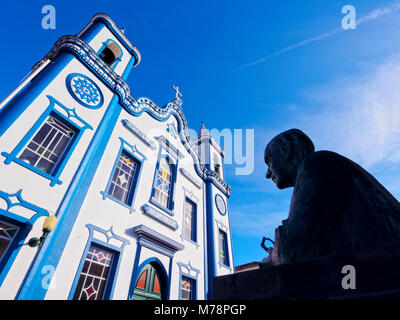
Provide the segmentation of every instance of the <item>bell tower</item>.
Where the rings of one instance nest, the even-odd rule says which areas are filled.
[[[121,31],[107,15],[102,14],[98,14],[93,17],[89,23],[81,32],[77,34],[78,38],[86,42],[105,63],[105,64],[124,80],[126,80],[132,68],[140,63],[141,57],[139,52],[129,41],[124,34],[125,31]]]
[[[27,77],[0,105],[0,152],[1,156],[0,175],[0,190],[17,189],[16,181],[23,181],[23,191],[25,196],[41,207],[55,213],[58,223],[41,248],[40,255],[35,256],[33,262],[21,284],[17,299],[43,299],[47,290],[40,285],[41,271],[45,265],[57,266],[70,233],[77,218],[94,176],[122,109],[122,103],[129,94],[129,89],[125,81],[133,68],[140,63],[141,55],[109,17],[104,14],[96,14],[84,29],[75,36],[62,36],[47,55],[35,65]]]
[[[230,227],[228,204],[228,195],[226,191],[226,184],[224,180],[224,168],[223,166],[224,152],[206,128],[203,121],[198,134],[197,143],[201,161],[207,170],[207,176],[205,186],[206,216],[207,258],[207,276],[208,282],[205,286],[208,300],[213,298],[213,278],[222,275],[232,273],[234,269],[232,243]]]

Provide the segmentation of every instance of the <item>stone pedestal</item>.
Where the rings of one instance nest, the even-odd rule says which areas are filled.
[[[380,251],[368,252],[348,253],[335,256],[325,257],[297,263],[257,269],[214,278],[214,299],[219,300],[324,300],[337,299],[341,300],[360,299],[400,299],[400,248],[387,248]],[[347,276],[348,272],[342,273],[343,267],[347,265],[355,266],[355,289],[343,289],[342,284],[343,278]]]

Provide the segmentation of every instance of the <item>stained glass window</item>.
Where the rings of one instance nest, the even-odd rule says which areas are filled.
[[[184,215],[184,238],[190,240],[195,241],[194,234],[195,213],[195,205],[190,201],[186,200],[185,204]]]
[[[160,293],[160,284],[159,279],[157,273],[155,273],[154,275],[153,290],[151,290],[155,293],[161,294]]]
[[[145,289],[146,285],[147,272],[149,271],[145,270],[140,276],[140,278],[138,279],[136,287],[141,289]]]
[[[184,300],[193,300],[194,298],[193,294],[194,292],[194,284],[195,280],[188,277],[182,276],[181,283],[181,299]]]
[[[123,151],[120,156],[117,166],[114,172],[111,184],[108,191],[108,194],[122,202],[129,204],[130,198],[131,189],[134,178],[137,168],[137,163],[127,153]]]
[[[92,245],[89,249],[75,292],[73,299],[76,300],[102,300],[109,275],[112,262],[114,257],[114,253],[99,247]]]
[[[0,261],[1,261],[11,244],[13,240],[14,240],[19,229],[19,227],[5,221],[1,220],[0,221]]]
[[[228,265],[229,263],[229,262],[227,254],[227,235],[224,231],[220,230],[219,231],[219,235],[218,239],[219,245],[219,260],[221,264]]]
[[[54,117],[50,115],[22,152],[19,157],[20,159],[41,170],[51,175],[55,167],[60,160],[63,154],[66,150],[69,144],[76,133],[75,131]]]
[[[172,177],[171,166],[166,158],[161,158],[160,161],[155,183],[155,187],[154,200],[164,207],[169,208],[169,202],[171,187],[171,181]]]

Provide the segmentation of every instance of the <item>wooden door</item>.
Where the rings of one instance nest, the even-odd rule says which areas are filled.
[[[161,300],[161,291],[160,278],[159,274],[155,268],[151,264],[147,264],[141,271],[135,286],[134,294],[133,299],[136,300]]]

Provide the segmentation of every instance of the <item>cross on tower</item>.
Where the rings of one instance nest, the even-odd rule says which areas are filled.
[[[172,85],[173,88],[176,92],[176,97],[178,100],[181,96],[182,98],[182,95],[179,90],[179,87],[178,87],[174,85]]]

